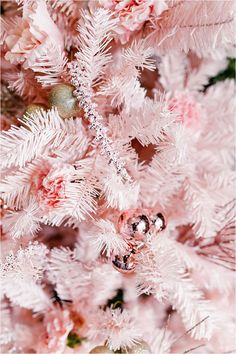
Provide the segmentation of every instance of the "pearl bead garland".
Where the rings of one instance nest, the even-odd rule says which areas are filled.
[[[101,117],[96,110],[96,104],[92,102],[92,93],[90,87],[80,81],[81,74],[81,70],[78,63],[74,62],[70,62],[68,66],[70,70],[72,84],[76,87],[74,94],[77,98],[79,102],[80,107],[82,107],[84,111],[85,118],[90,122],[90,129],[95,130],[96,137],[95,139],[100,143],[101,147],[102,153],[108,157],[109,164],[113,164],[117,172],[117,174],[121,176],[123,180],[131,182],[132,180],[125,167],[125,163],[120,159],[117,153],[112,146],[112,141],[107,135],[107,128],[103,125]]]

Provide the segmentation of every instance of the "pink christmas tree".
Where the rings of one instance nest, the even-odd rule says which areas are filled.
[[[235,56],[235,1],[173,0],[14,0],[2,2],[1,49],[2,81],[1,186],[1,337],[2,353],[52,353],[56,354],[91,353],[163,354],[174,353],[235,353],[235,283],[234,204],[235,200],[234,143],[235,132],[234,81],[230,78],[216,82],[212,79],[227,68],[228,59]]]

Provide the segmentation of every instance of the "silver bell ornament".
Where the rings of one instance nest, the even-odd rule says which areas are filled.
[[[114,354],[114,352],[112,351],[107,347],[103,345],[101,346],[97,346],[92,349],[89,353],[90,354]]]
[[[49,94],[49,106],[51,107],[55,106],[57,109],[60,116],[61,117],[65,119],[70,118],[78,114],[80,110],[77,99],[74,95],[73,92],[75,89],[72,85],[68,84],[59,84],[55,86],[54,86]]]

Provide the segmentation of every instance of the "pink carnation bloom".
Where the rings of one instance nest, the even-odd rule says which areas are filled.
[[[72,167],[63,164],[54,170],[46,171],[41,173],[38,177],[38,196],[40,203],[46,205],[50,207],[56,207],[60,200],[60,199],[65,198],[65,185],[70,175],[70,173],[74,171]]]
[[[176,121],[182,123],[188,127],[196,128],[200,126],[202,119],[203,121],[204,111],[200,103],[197,102],[194,97],[187,93],[183,92],[177,92],[173,97],[169,99],[168,104],[168,108],[173,112],[177,114],[177,118]]]
[[[24,68],[29,68],[35,63],[40,52],[44,50],[45,46],[48,46],[51,41],[62,47],[63,43],[62,37],[59,30],[51,18],[48,12],[45,1],[41,0],[37,0],[35,4],[30,5],[26,2],[23,8],[23,17],[17,19],[15,25],[8,29],[8,34],[5,39],[7,50],[5,58],[13,64],[23,63]]]
[[[59,353],[57,354],[64,352],[64,350],[66,346],[66,340],[69,333],[72,329],[73,327],[73,323],[70,318],[69,313],[69,311],[65,310],[64,311],[56,310],[51,310],[45,314],[44,321],[45,325],[46,323],[47,338],[46,340],[48,349],[50,350],[49,353]]]
[[[48,206],[50,206],[54,207],[60,200],[60,198],[63,194],[63,190],[64,182],[63,177],[59,177],[54,180],[55,181],[50,181],[46,179],[45,179],[44,183],[41,188],[40,191],[39,196],[40,194],[40,199],[43,199],[45,203],[46,202]]]
[[[119,36],[121,43],[125,43],[129,40],[130,36],[133,31],[141,29],[145,21],[147,21],[152,12],[156,17],[160,15],[163,11],[167,9],[166,1],[148,0],[99,0],[96,2],[92,0],[90,6],[91,8],[95,7],[100,6],[110,10],[114,15],[114,17],[119,19],[118,25],[116,28],[116,32]]]

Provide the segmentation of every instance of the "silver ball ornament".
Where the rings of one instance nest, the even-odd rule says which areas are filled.
[[[51,107],[55,106],[57,109],[60,116],[65,119],[70,118],[76,115],[77,115],[80,110],[77,99],[72,92],[76,89],[71,85],[67,84],[59,84],[55,86],[54,86],[49,94],[49,106]]]
[[[97,346],[92,349],[89,353],[90,354],[114,354],[114,352],[112,351],[107,347],[103,345],[101,346]]]

